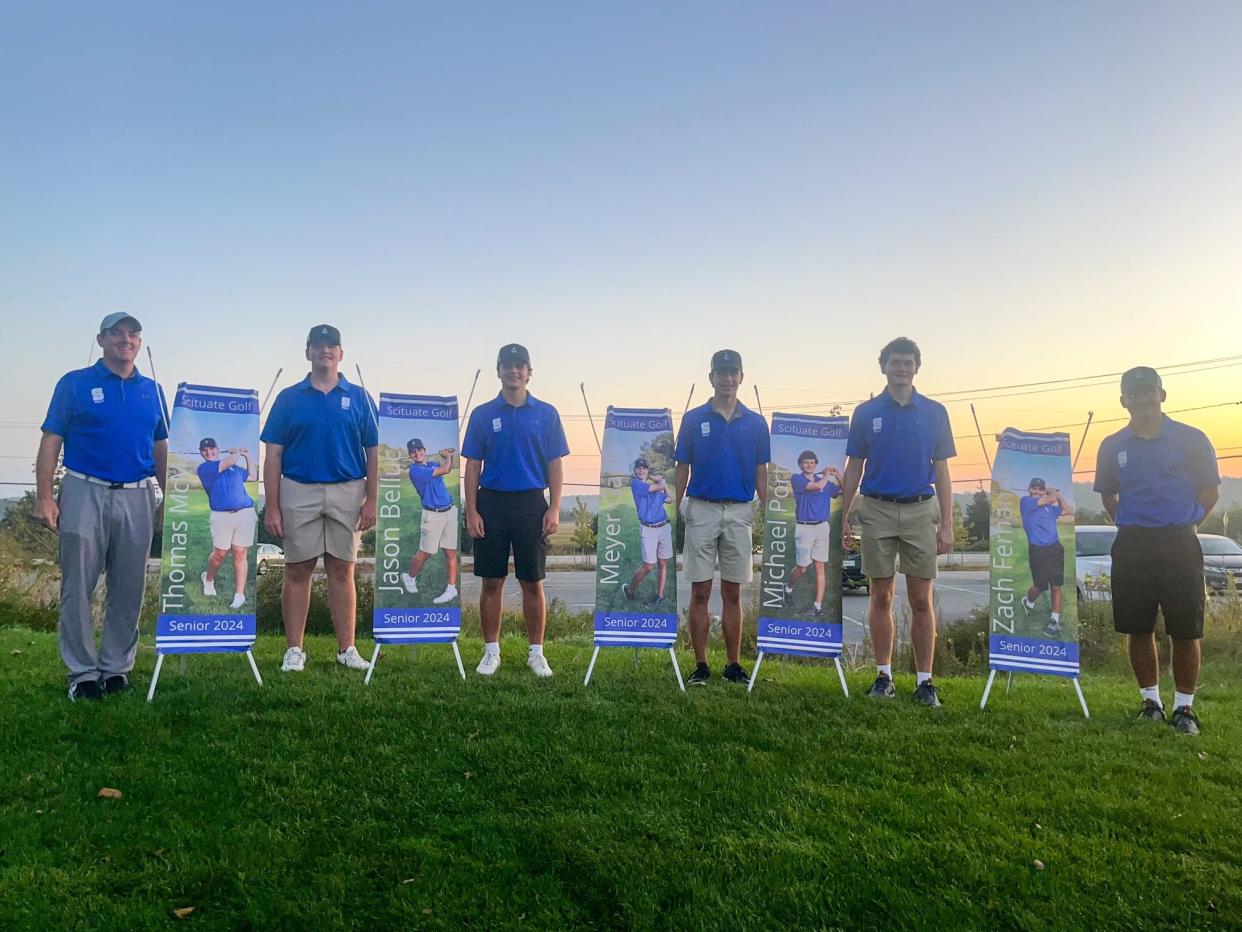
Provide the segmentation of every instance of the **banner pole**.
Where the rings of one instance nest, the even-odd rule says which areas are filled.
[[[839,656],[833,658],[844,695],[847,699],[849,696],[849,692]]]
[[[157,662],[153,674],[148,693],[147,700],[149,703],[153,700],[165,656],[163,652],[157,652]]]
[[[87,366],[89,367],[93,360],[94,355],[94,351],[97,345],[94,339],[91,343],[90,348],[88,355]]]
[[[686,411],[688,410],[694,394],[696,383],[692,383],[690,388],[682,414],[683,418]]]
[[[596,644],[587,670],[583,685],[588,685],[597,659],[600,651],[600,645]]]
[[[376,641],[373,653],[367,673],[364,679],[364,685],[369,685],[373,674],[381,647],[380,643]]]
[[[283,367],[279,367],[272,381],[260,407],[259,414],[261,416],[266,408],[279,378],[283,371]]]
[[[1080,685],[1079,677],[1073,677],[1072,681],[1085,717],[1089,719],[1090,715],[1084,695]]]
[[[685,685],[681,674],[674,647],[670,646],[668,650],[679,688],[684,693],[685,691]]]
[[[971,402],[971,412],[976,428],[977,435],[979,439],[984,457],[988,467],[989,475],[992,473],[992,466],[983,438],[974,405]]]
[[[597,451],[602,455],[602,446],[596,428],[592,412],[585,392],[584,383],[580,383],[580,391],[582,395],[590,424],[597,447]]]
[[[1093,420],[1094,415],[1093,411],[1088,411],[1088,419],[1084,427],[1084,431],[1077,451],[1071,466],[1071,481],[1072,481],[1077,462],[1085,445],[1085,441]]]
[[[466,680],[466,676],[457,642],[455,639],[451,644],[458,669],[463,682]]]
[[[760,398],[759,390],[756,384],[753,388],[759,412],[763,417],[764,415],[763,407]]]
[[[982,697],[980,705],[980,710],[985,709],[989,696],[992,687],[997,673],[996,669],[990,670],[988,679]]]
[[[764,651],[760,650],[757,656],[755,666],[752,672],[751,678],[748,684],[748,695],[753,689],[754,683],[756,682],[764,656]]]
[[[476,369],[476,371],[463,413],[461,420],[464,422],[468,416],[473,396],[479,377],[481,373],[481,369]]]
[[[252,651],[248,649],[246,652],[246,656],[249,661],[252,671],[259,686],[263,686],[263,682],[253,655]]]

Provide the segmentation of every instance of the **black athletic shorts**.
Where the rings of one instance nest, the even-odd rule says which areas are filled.
[[[1059,541],[1051,545],[1029,545],[1029,566],[1035,588],[1042,591],[1050,587],[1062,587],[1064,583],[1064,574],[1065,554],[1063,545]]]
[[[1163,614],[1166,630],[1173,639],[1200,639],[1203,634],[1205,597],[1203,555],[1194,527],[1158,528],[1124,526],[1119,528],[1112,548],[1111,587],[1115,631],[1128,634],[1141,634],[1154,632],[1158,609]]]
[[[537,489],[518,492],[504,492],[479,488],[475,505],[484,525],[484,537],[474,540],[474,575],[483,578],[503,578],[507,576],[510,553],[512,551],[515,575],[521,581],[536,581],[545,578],[547,542],[543,534],[542,523],[548,506],[542,490]]]

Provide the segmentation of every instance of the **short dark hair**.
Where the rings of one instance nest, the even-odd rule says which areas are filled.
[[[879,358],[880,367],[885,367],[890,356],[897,354],[913,354],[916,367],[921,367],[921,352],[916,342],[904,336],[893,339],[882,348]]]
[[[806,460],[812,460],[818,463],[818,458],[814,451],[808,449],[801,452],[798,457],[798,462],[800,463]]]

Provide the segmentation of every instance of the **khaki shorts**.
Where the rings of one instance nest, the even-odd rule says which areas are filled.
[[[862,528],[862,568],[865,575],[876,578],[890,578],[897,572],[896,560],[900,559],[900,570],[904,575],[933,580],[937,575],[937,552],[936,541],[940,518],[940,505],[935,496],[924,501],[906,504],[887,502],[864,496],[859,503],[858,515]]]
[[[234,512],[210,511],[209,525],[213,548],[219,550],[227,550],[235,546],[248,548],[254,544],[257,520],[256,511],[252,506]]]
[[[459,546],[459,509],[453,505],[449,510],[442,512],[423,510],[421,521],[419,551],[435,555],[440,549],[457,550]]]
[[[355,562],[361,534],[355,530],[365,494],[365,479],[360,479],[337,483],[301,483],[282,475],[280,482],[280,508],[284,531],[283,546],[287,563],[301,562],[317,558],[326,553],[344,561]]]
[[[797,524],[795,532],[795,561],[797,566],[808,567],[813,560],[822,563],[829,561],[831,551],[830,532],[831,524],[828,520],[814,525]]]
[[[752,509],[749,503],[714,503],[688,496],[685,503],[684,571],[691,583],[711,580],[718,564],[722,581],[749,583],[753,575],[752,552]]]
[[[640,526],[640,540],[643,564],[653,565],[659,560],[666,560],[671,558],[673,554],[672,525],[669,521],[659,527]]]

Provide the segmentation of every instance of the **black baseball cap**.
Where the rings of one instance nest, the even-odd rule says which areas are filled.
[[[407,443],[407,453],[417,449],[425,449],[423,441],[418,438],[412,438]]]
[[[711,372],[726,369],[736,369],[740,372],[743,368],[740,354],[733,350],[726,349],[722,349],[713,354],[711,361]]]
[[[1046,489],[1046,483],[1044,479],[1037,477],[1031,479],[1028,484],[1028,488],[1035,488]]]
[[[634,468],[645,467],[649,467],[649,465],[645,458],[640,457],[634,461]]]
[[[530,365],[530,358],[529,353],[526,347],[515,343],[511,343],[504,346],[499,350],[497,358],[497,367],[507,364],[520,364]]]
[[[341,342],[341,337],[340,332],[336,327],[326,324],[322,324],[312,327],[307,336],[307,344],[317,343],[340,346]]]
[[[1123,394],[1132,389],[1145,386],[1153,387],[1158,390],[1162,390],[1162,381],[1156,370],[1150,367],[1140,366],[1129,369],[1123,374],[1121,380],[1121,390]]]
[[[205,437],[200,442],[199,449],[201,451],[208,448],[218,448],[218,443],[213,437]]]
[[[125,312],[114,312],[107,315],[101,320],[98,333],[103,334],[118,324],[124,321],[128,321],[132,324],[134,329],[140,332],[143,330],[142,325],[137,318]]]

